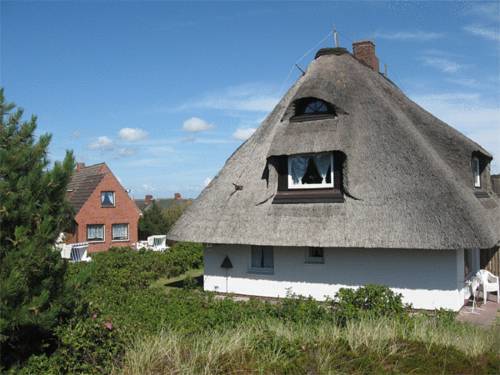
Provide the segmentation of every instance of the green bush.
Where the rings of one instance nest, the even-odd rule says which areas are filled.
[[[365,315],[382,316],[391,316],[400,317],[404,315],[405,311],[405,307],[402,302],[402,295],[395,293],[388,287],[379,285],[368,284],[368,285],[356,289],[342,288],[337,292],[333,301],[333,307],[336,318],[341,324],[345,324],[349,320],[358,318]]]

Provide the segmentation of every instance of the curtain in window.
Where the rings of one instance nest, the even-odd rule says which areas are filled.
[[[101,201],[102,205],[114,205],[114,192],[105,192],[101,193]]]
[[[307,169],[309,158],[308,156],[290,156],[289,158],[291,165],[291,176],[294,183],[294,184],[298,184],[302,182],[301,181]]]
[[[128,225],[126,224],[114,224],[112,227],[112,235],[114,240],[123,239],[128,239]]]
[[[323,180],[323,184],[324,182],[325,184],[328,171],[331,165],[331,155],[329,154],[320,154],[314,156],[314,160],[316,164],[316,166]]]
[[[251,267],[254,268],[261,268],[262,251],[262,247],[258,246],[252,246],[251,251]]]
[[[93,239],[98,240],[103,240],[104,238],[104,226],[102,225],[89,225],[87,228],[88,233],[87,234],[88,239],[91,240]]]
[[[274,268],[273,252],[273,248],[268,246],[252,246],[251,251],[251,268]]]

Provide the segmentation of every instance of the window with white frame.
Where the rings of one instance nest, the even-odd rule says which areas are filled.
[[[306,263],[324,263],[324,249],[321,247],[310,247],[307,249],[306,258]]]
[[[111,191],[105,191],[101,192],[101,206],[104,207],[114,207],[115,205],[115,192]]]
[[[478,157],[473,157],[472,160],[472,166],[474,181],[474,187],[479,188],[481,187],[481,183],[480,166],[480,162]]]
[[[273,247],[269,246],[251,246],[251,258],[250,271],[259,272],[268,272],[272,273],[274,269],[274,260]]]
[[[113,224],[112,227],[112,240],[115,241],[126,241],[129,239],[128,224]]]
[[[294,189],[334,188],[334,160],[333,153],[319,153],[315,154],[305,154],[289,156],[288,159],[288,189]]]
[[[87,225],[87,241],[91,242],[94,241],[104,241],[105,239],[105,228],[104,224],[89,224],[91,225]]]

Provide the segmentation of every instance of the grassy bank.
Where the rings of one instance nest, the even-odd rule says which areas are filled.
[[[187,335],[171,330],[139,339],[127,350],[121,367],[114,370],[115,374],[137,375],[142,374],[224,374],[247,373],[278,374],[319,374],[342,373],[356,374],[379,373],[446,374],[495,374],[500,372],[498,352],[499,329],[487,331],[475,327],[453,323],[444,323],[421,316],[413,319],[396,320],[389,318],[365,318],[351,322],[343,327],[333,322],[323,322],[314,325],[280,321],[276,319],[246,322],[237,327],[223,330],[214,329],[195,335]]]

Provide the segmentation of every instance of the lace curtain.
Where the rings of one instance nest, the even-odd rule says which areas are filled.
[[[114,224],[112,227],[112,232],[113,238],[114,240],[123,239],[128,239],[128,225],[126,224]]]
[[[330,168],[332,159],[331,154],[327,153],[322,154],[310,155],[289,156],[290,169],[290,173],[294,184],[301,184],[302,179],[306,172],[308,164],[310,159],[313,159],[318,171],[322,178],[325,184],[328,171]]]
[[[102,225],[89,225],[87,228],[87,236],[89,240],[103,240],[104,238],[104,226]]]
[[[101,204],[104,205],[109,205],[114,206],[114,192],[102,192],[101,195]]]

